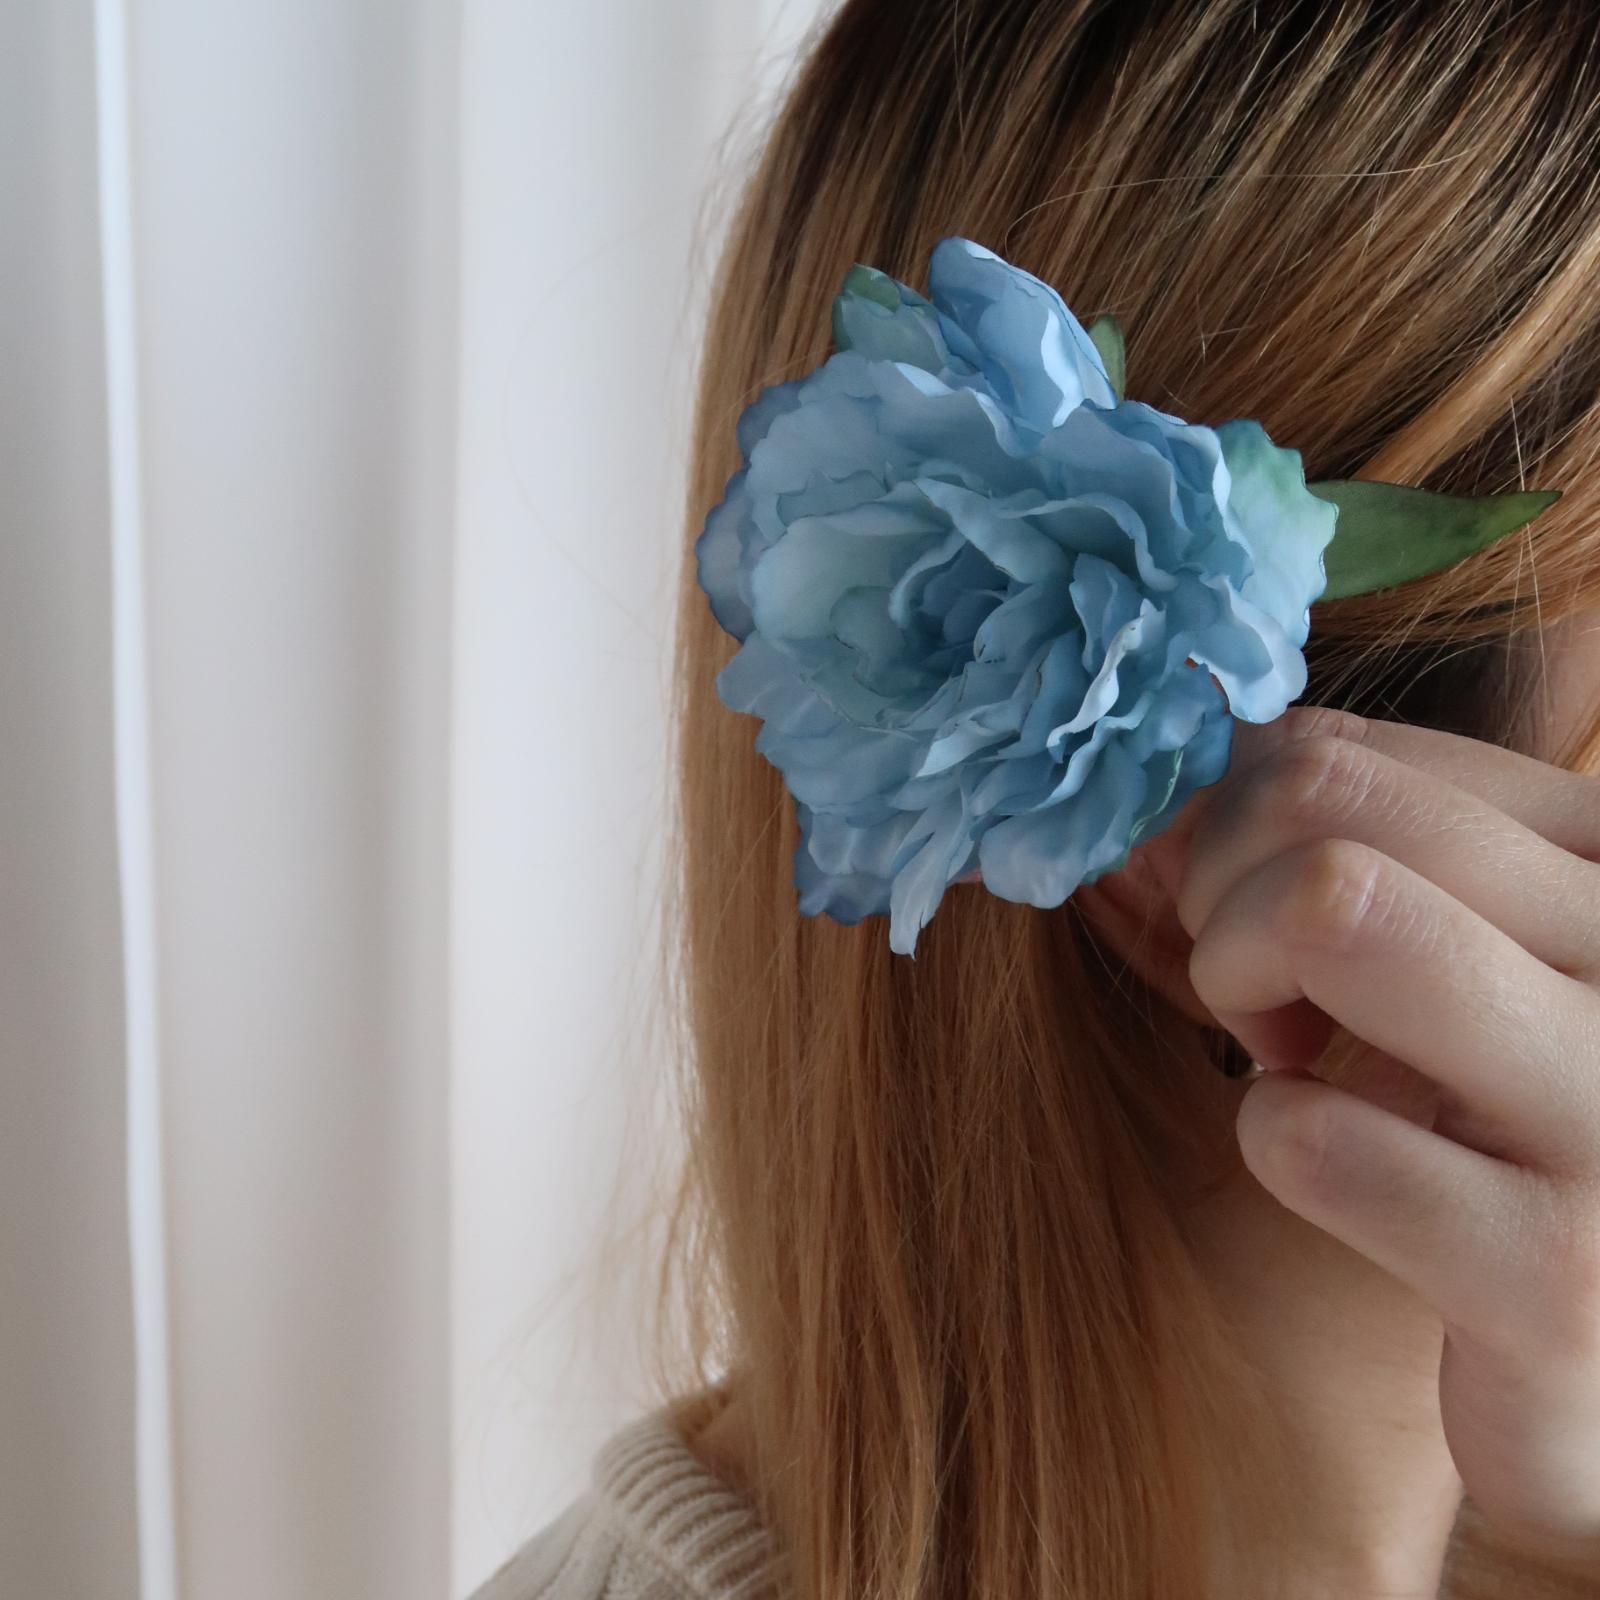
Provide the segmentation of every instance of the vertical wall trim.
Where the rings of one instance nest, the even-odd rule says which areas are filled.
[[[95,0],[95,30],[98,187],[110,509],[115,820],[119,867],[126,1029],[127,1190],[135,1370],[137,1499],[141,1600],[178,1600],[175,1494],[163,1172],[149,702],[146,648],[133,221],[127,0]]]

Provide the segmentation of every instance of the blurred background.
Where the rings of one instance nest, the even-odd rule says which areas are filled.
[[[681,547],[681,471],[704,295],[724,210],[823,0],[0,0],[0,1027],[0,1595],[81,1600],[416,1600],[465,1595],[580,1488],[595,1444],[637,1406],[640,1377],[572,1292],[614,1198],[625,1121],[663,1077],[654,992],[671,586]]]

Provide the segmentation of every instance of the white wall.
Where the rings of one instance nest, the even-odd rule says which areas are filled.
[[[436,1],[146,0],[130,13],[131,127],[163,1083],[180,1591],[194,1600],[439,1594],[448,1581],[447,1302],[445,820],[454,434],[456,41],[453,8]]]
[[[650,1034],[663,711],[690,393],[712,237],[697,231],[708,182],[741,166],[796,40],[824,8],[815,2],[758,5],[749,0],[613,3],[582,6],[472,6],[464,39],[462,399],[455,667],[453,1289],[458,1593],[578,1488],[598,1439],[633,1409],[640,1392],[626,1339],[603,1337],[609,1311],[626,1323],[634,1285],[588,1271],[610,1200],[625,1107],[650,1093],[663,1068]],[[717,145],[734,120],[742,134],[724,154]]]
[[[736,178],[794,45],[828,0],[21,0],[0,6],[0,952],[0,1594],[99,1600],[425,1600],[464,1594],[578,1489],[598,1441],[642,1398],[626,1308],[639,1283],[598,1258],[628,1114],[661,1086],[664,1062],[652,1037],[666,655],[690,395],[714,233],[701,230],[703,199],[725,153]]]
[[[112,783],[108,519],[96,208],[93,33],[87,6],[0,5],[0,512],[0,1595],[132,1596],[137,1583],[133,1373],[124,1190],[123,1023]]]

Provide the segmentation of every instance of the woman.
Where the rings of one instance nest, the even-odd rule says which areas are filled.
[[[956,886],[908,959],[888,950],[881,917],[850,925],[796,914],[794,812],[779,776],[711,687],[731,650],[687,565],[681,617],[681,948],[692,1152],[675,1268],[701,1338],[694,1382],[606,1445],[589,1491],[498,1574],[485,1598],[793,1594],[806,1597],[1460,1597],[1600,1594],[1600,790],[1583,774],[1600,742],[1600,25],[1571,0],[1153,0],[852,0],[810,54],[747,189],[720,272],[704,364],[689,512],[692,540],[738,466],[732,423],[764,386],[814,368],[830,349],[826,305],[852,261],[913,281],[936,239],[964,234],[1130,329],[1129,393],[1195,420],[1252,417],[1301,450],[1309,479],[1365,477],[1467,495],[1533,484],[1564,494],[1531,528],[1431,577],[1314,607],[1303,705],[1236,736],[1230,769],[1115,871],[1048,912]]]

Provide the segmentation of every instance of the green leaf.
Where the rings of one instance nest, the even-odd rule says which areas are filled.
[[[1447,568],[1523,527],[1560,498],[1560,491],[1529,491],[1479,497],[1458,497],[1386,483],[1358,480],[1335,480],[1309,484],[1310,491],[1339,509],[1334,536],[1323,557],[1328,581],[1320,599],[1334,599],[1380,591]]]
[[[832,334],[838,351],[857,350],[870,359],[900,362],[937,373],[946,365],[943,342],[934,308],[912,288],[880,270],[859,263],[848,270],[832,305]]]
[[[898,284],[890,275],[870,266],[858,263],[850,268],[843,281],[842,292],[857,294],[892,310],[900,306],[901,298]]]
[[[1115,318],[1107,315],[1098,318],[1088,326],[1087,331],[1100,356],[1118,401],[1125,397],[1126,349],[1124,331]]]

